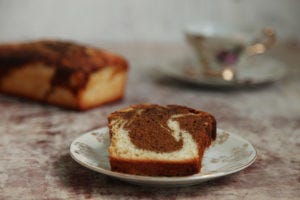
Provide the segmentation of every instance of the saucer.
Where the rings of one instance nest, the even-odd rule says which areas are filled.
[[[70,153],[72,158],[81,165],[92,170],[100,173],[120,180],[139,185],[162,187],[174,187],[194,185],[206,181],[232,174],[244,169],[252,164],[256,158],[256,151],[252,144],[239,136],[229,132],[218,129],[216,141],[205,151],[203,159],[201,172],[190,176],[174,177],[157,177],[133,175],[111,171],[108,154],[108,149],[110,142],[108,127],[103,127],[83,134],[73,141],[70,147]]]
[[[210,76],[203,74],[201,70],[202,68],[198,62],[191,59],[183,59],[170,62],[162,64],[158,69],[161,74],[166,77],[183,82],[191,83],[196,85],[200,85],[218,87],[248,87],[257,86],[261,85],[275,82],[281,79],[285,76],[286,72],[285,65],[281,62],[275,59],[269,57],[263,56],[256,56],[256,57],[245,59],[238,64],[240,65],[233,67],[237,70],[236,78],[230,81],[226,81],[220,77]]]

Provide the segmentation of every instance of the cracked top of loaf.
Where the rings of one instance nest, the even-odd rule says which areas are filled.
[[[91,47],[89,47],[72,42],[68,41],[54,40],[42,40],[36,41],[23,43],[9,44],[0,45],[0,68],[7,70],[12,67],[17,67],[29,63],[37,62],[41,62],[57,68],[63,68],[71,70],[81,70],[87,72],[92,72],[100,68],[107,66],[120,66],[124,68],[128,67],[126,60],[120,56],[113,54],[109,52]]]

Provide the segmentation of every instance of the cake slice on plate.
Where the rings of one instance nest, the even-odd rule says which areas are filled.
[[[194,174],[199,172],[201,168],[201,163],[204,152],[216,137],[216,119],[209,113],[178,105],[171,105],[163,106],[151,104],[139,104],[115,112],[109,115],[108,119],[108,123],[111,142],[109,148],[109,155],[111,170],[131,174],[153,176],[184,176]]]

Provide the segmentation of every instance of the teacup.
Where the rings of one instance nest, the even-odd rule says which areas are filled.
[[[201,24],[191,25],[186,28],[185,32],[187,40],[193,48],[199,60],[203,72],[208,75],[220,76],[226,80],[231,80],[235,77],[234,72],[237,68],[238,64],[243,57],[254,56],[252,55],[262,54],[276,42],[276,35],[272,28],[263,28],[263,34],[253,28],[245,27],[237,27],[214,23],[203,23]]]

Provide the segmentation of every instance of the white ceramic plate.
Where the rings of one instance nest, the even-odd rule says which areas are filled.
[[[111,171],[108,156],[109,136],[108,129],[106,127],[91,131],[82,135],[73,141],[70,147],[70,151],[72,158],[80,164],[90,169],[115,178],[132,183],[142,185],[147,185],[163,187],[172,187],[192,185],[216,178],[231,174],[239,171],[251,165],[255,161],[256,155],[256,150],[248,141],[238,136],[228,132],[218,129],[217,134],[217,138],[213,145],[205,152],[202,164],[203,165],[200,173],[189,176],[179,177],[158,177],[140,176],[121,173]]]
[[[265,56],[257,56],[256,58],[246,59],[239,64],[239,66],[236,66],[237,72],[237,80],[227,81],[222,79],[218,77],[206,76],[201,73],[201,67],[196,61],[189,59],[184,59],[162,64],[158,70],[165,76],[177,80],[198,85],[210,86],[217,87],[247,87],[256,86],[264,84],[271,83],[277,81],[281,79],[285,76],[286,72],[285,65],[281,62],[275,59]]]

